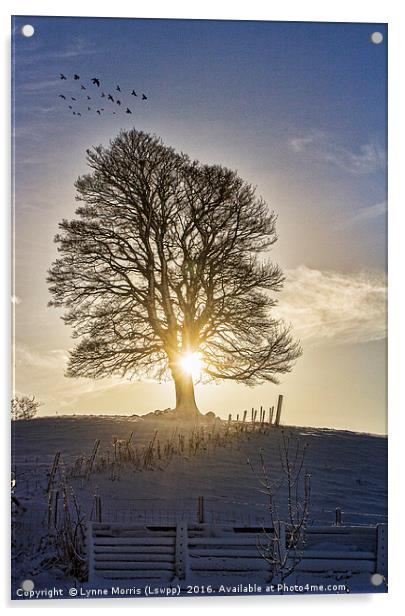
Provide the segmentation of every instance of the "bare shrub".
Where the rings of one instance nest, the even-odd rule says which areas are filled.
[[[55,560],[54,564],[60,568],[66,575],[71,576],[80,581],[86,580],[88,571],[85,544],[86,529],[85,524],[85,517],[82,511],[72,488],[63,479],[60,484],[60,489],[62,496],[62,513],[57,522],[53,538],[53,544],[55,551]]]
[[[303,557],[305,544],[305,532],[309,515],[310,505],[310,475],[304,471],[305,454],[308,444],[301,445],[299,439],[286,434],[284,429],[281,433],[281,443],[279,447],[279,457],[281,469],[281,475],[273,479],[272,474],[265,461],[263,448],[259,453],[259,463],[257,469],[248,461],[261,486],[261,491],[267,495],[268,503],[269,520],[272,531],[264,531],[262,536],[258,538],[258,548],[260,555],[271,565],[271,581],[278,583],[283,581],[296,569]],[[283,502],[280,493],[282,489],[286,495]]]
[[[46,555],[42,565],[43,569],[52,568],[60,569],[64,576],[72,577],[79,581],[87,580],[88,568],[86,550],[86,520],[72,487],[68,481],[64,465],[62,461],[57,468],[54,485],[49,491],[47,497],[46,535],[42,537],[41,552]]]
[[[31,397],[23,395],[25,396],[17,396],[11,399],[11,417],[13,421],[18,420],[29,420],[35,417],[38,411],[39,405],[40,407],[40,402],[36,401],[34,395]]]

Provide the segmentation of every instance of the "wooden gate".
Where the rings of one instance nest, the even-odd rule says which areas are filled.
[[[145,581],[158,580],[164,583],[192,582],[215,583],[219,578],[234,579],[252,574],[252,579],[268,580],[270,566],[259,553],[257,540],[266,541],[266,533],[271,537],[272,529],[216,526],[180,523],[176,526],[129,525],[90,523],[88,533],[89,583],[102,580],[120,580],[135,579]],[[303,556],[297,567],[297,571],[320,573],[328,572],[379,573],[387,579],[387,524],[373,526],[310,527],[306,529]]]

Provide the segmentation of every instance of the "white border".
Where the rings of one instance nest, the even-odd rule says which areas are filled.
[[[86,611],[117,607],[149,613],[164,609],[166,613],[190,611],[203,614],[206,610],[229,609],[238,615],[250,608],[261,610],[299,611],[303,609],[318,612],[340,613],[343,609],[348,615],[364,609],[371,616],[387,609],[395,609],[394,603],[401,601],[402,563],[399,551],[399,543],[403,538],[404,507],[399,501],[403,494],[403,466],[399,458],[404,434],[403,373],[405,341],[404,330],[404,260],[403,256],[404,230],[404,166],[403,155],[405,136],[403,117],[404,99],[403,60],[405,56],[404,11],[395,0],[376,1],[336,0],[329,2],[310,0],[291,0],[277,4],[256,0],[246,2],[205,0],[202,4],[173,0],[169,2],[149,0],[146,4],[119,0],[107,3],[74,0],[53,2],[48,0],[26,1],[15,0],[3,2],[1,6],[2,51],[1,74],[1,116],[5,127],[0,170],[2,177],[3,194],[0,226],[2,253],[0,269],[4,292],[0,318],[3,351],[1,359],[3,428],[2,433],[8,440],[9,373],[10,217],[8,204],[10,200],[10,166],[9,143],[10,130],[9,77],[10,14],[31,15],[102,16],[269,20],[368,22],[389,23],[389,284],[389,326],[390,330],[389,361],[390,506],[390,591],[388,595],[366,595],[314,597],[263,597],[207,599],[146,600],[93,600],[85,604]],[[83,609],[83,601],[69,602],[10,603],[7,598],[9,594],[9,558],[7,544],[9,522],[7,492],[8,487],[9,445],[7,439],[3,447],[5,454],[2,477],[4,484],[2,516],[4,533],[2,542],[1,579],[3,585],[2,600],[7,609],[25,610],[28,606],[33,611],[56,608]]]

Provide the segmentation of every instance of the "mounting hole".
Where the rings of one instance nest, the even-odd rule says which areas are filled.
[[[379,586],[383,583],[384,579],[384,578],[381,574],[377,573],[373,573],[375,574],[371,575],[371,583],[375,586]]]
[[[29,592],[33,590],[34,588],[34,583],[32,580],[28,580],[28,579],[22,582],[20,586],[23,591],[25,592]]]
[[[24,37],[31,37],[34,35],[35,31],[34,27],[30,24],[26,24],[21,28],[21,32]]]
[[[383,34],[380,32],[376,31],[371,34],[371,42],[375,44],[379,44],[383,42]]]

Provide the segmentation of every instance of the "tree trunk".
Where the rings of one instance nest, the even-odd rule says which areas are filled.
[[[175,410],[186,418],[193,419],[197,417],[200,414],[195,400],[193,380],[191,375],[183,372],[172,369],[172,374],[175,385],[176,399],[176,406]]]

